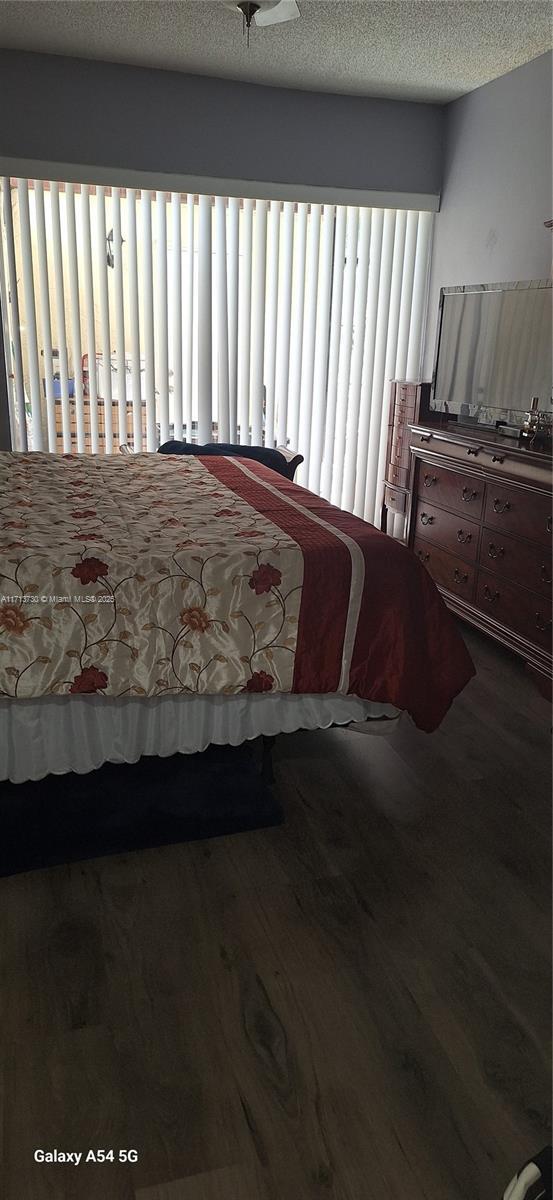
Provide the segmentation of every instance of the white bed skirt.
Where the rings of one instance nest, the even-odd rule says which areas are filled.
[[[366,732],[390,733],[396,722],[379,718],[398,718],[398,710],[391,706],[340,695],[297,695],[293,694],[241,695],[227,697],[209,696],[188,697],[130,698],[119,699],[95,696],[51,697],[26,700],[0,699],[0,779],[17,783],[40,779],[49,774],[86,773],[108,762],[135,762],[143,755],[169,756],[175,753],[196,753],[211,744],[235,746],[259,736],[327,728],[333,725],[367,722]]]

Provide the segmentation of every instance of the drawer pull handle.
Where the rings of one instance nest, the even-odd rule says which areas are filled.
[[[468,448],[467,453],[470,457],[470,455],[477,457],[479,453],[482,448],[483,447],[472,447]]]
[[[468,573],[462,574],[457,567],[454,572],[454,578],[455,582],[459,583],[464,583],[468,581]]]
[[[423,442],[430,442],[432,435],[433,434],[428,434],[426,435],[420,435],[420,441]]]
[[[497,591],[493,593],[491,591],[487,584],[484,587],[484,596],[486,600],[490,603],[494,603],[500,598],[500,593]]]
[[[552,619],[545,620],[540,612],[536,612],[536,627],[539,631],[544,632],[550,631],[552,627]]]
[[[471,542],[472,538],[472,533],[466,533],[463,529],[459,529],[457,533],[457,539],[460,544],[467,544]]]
[[[500,455],[494,455],[496,454],[492,455],[492,462],[496,462],[502,464],[504,461],[504,457],[506,456]]]
[[[434,523],[435,517],[424,512],[422,512],[420,519],[421,523],[426,526]]]
[[[493,504],[493,509],[495,513],[501,514],[511,509],[511,505],[509,501],[502,501],[498,498],[495,498]]]
[[[424,474],[424,486],[428,488],[437,482],[437,477],[434,475]]]
[[[547,532],[551,533],[552,531],[553,518],[550,516],[547,520]]]
[[[462,491],[462,500],[465,502],[470,502],[477,498],[478,492],[475,490],[471,490],[465,486]]]
[[[504,556],[505,551],[503,546],[498,547],[493,543],[489,543],[488,556],[493,559],[496,559],[497,557]]]
[[[420,548],[417,552],[419,559],[423,562],[424,562],[428,561],[430,556],[429,552],[423,552]]]
[[[540,572],[541,581],[545,583],[550,584],[552,580],[547,568],[546,564],[542,564]]]

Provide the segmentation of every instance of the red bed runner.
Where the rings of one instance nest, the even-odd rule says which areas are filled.
[[[474,665],[449,611],[426,570],[410,550],[371,525],[252,461],[205,457],[202,461],[217,478],[296,540],[304,555],[304,576],[292,691],[303,693],[338,692],[352,581],[351,551],[338,534],[344,535],[363,553],[364,575],[346,691],[361,698],[388,703],[409,712],[419,727],[430,732],[438,726],[454,698],[475,673]]]

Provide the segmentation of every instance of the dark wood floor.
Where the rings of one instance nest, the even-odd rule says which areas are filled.
[[[0,880],[2,1134],[2,1200],[498,1200],[517,1166],[549,1140],[549,979],[550,711],[517,662],[474,633],[468,636],[479,671],[436,734],[428,738],[406,721],[389,740],[336,730],[282,738],[276,752],[278,786],[288,818],[281,828],[99,860]],[[136,1165],[38,1166],[32,1159],[35,1150],[137,1149]]]

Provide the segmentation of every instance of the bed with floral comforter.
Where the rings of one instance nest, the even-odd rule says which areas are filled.
[[[409,549],[250,459],[145,454],[113,456],[0,453],[0,695],[14,699],[91,694],[110,697],[256,693],[340,693],[388,703],[408,712],[420,728],[432,731],[475,671],[467,650],[431,578]]]

